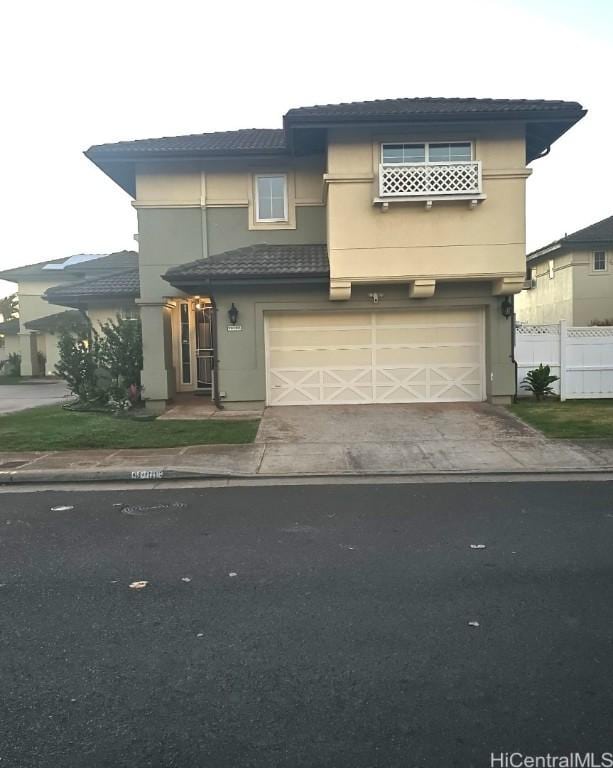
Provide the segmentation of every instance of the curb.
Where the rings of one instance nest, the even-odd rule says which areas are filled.
[[[24,470],[0,471],[0,487],[35,484],[121,482],[126,483],[155,482],[189,480],[257,480],[268,481],[272,480],[332,478],[337,477],[353,478],[366,477],[370,478],[433,477],[448,477],[534,476],[552,477],[572,474],[589,476],[609,474],[613,474],[613,465],[593,468],[564,467],[549,469],[497,469],[476,470],[466,469],[405,471],[401,470],[385,470],[364,472],[351,470],[325,472],[273,474],[229,472],[159,467],[132,471],[100,468],[68,471],[62,470]]]

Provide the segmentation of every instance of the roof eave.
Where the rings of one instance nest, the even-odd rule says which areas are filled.
[[[283,285],[308,284],[327,284],[329,280],[329,275],[287,276],[264,276],[232,277],[193,275],[184,275],[175,278],[167,274],[162,276],[170,285],[185,292],[191,291],[198,286],[212,287],[217,286],[224,286],[241,287],[256,285]]]

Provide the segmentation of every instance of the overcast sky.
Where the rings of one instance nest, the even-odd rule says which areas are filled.
[[[136,217],[128,196],[81,154],[89,145],[128,139],[253,127],[280,127],[282,114],[291,107],[346,101],[415,96],[462,96],[577,100],[590,110],[586,118],[555,144],[549,157],[533,162],[534,174],[528,181],[528,250],[613,213],[612,89],[613,57],[613,4],[607,0],[438,0],[429,4],[412,0],[373,2],[327,0],[244,2],[130,0],[30,2],[4,3],[0,18],[0,61],[2,81],[0,196],[2,214],[0,264],[3,268],[84,252],[106,252],[135,247]],[[0,297],[14,287],[0,281]]]

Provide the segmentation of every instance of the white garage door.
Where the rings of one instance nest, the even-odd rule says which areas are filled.
[[[340,404],[478,401],[484,400],[484,318],[481,310],[344,312],[268,314],[266,320],[267,404],[272,405]]]

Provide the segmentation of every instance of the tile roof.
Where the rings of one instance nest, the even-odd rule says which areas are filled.
[[[599,243],[613,245],[613,215],[586,227],[576,231],[546,245],[526,255],[528,260],[535,260],[546,255],[548,253],[561,247],[584,244],[597,244]]]
[[[29,321],[24,324],[27,329],[36,331],[53,333],[59,331],[68,324],[86,325],[86,321],[82,314],[77,310],[67,310],[61,312],[48,315]]]
[[[450,115],[478,113],[504,114],[508,113],[557,112],[582,111],[582,106],[576,102],[553,100],[454,98],[429,97],[425,98],[402,98],[320,105],[295,108],[288,111],[285,116],[286,123],[335,119],[351,120],[440,115]]]
[[[0,322],[0,334],[5,335],[15,335],[19,333],[20,328],[19,319],[17,318],[12,318],[2,322]]]
[[[286,149],[284,129],[257,129],[253,128],[230,131],[195,134],[181,136],[140,139],[92,146],[85,153],[88,158],[93,159],[123,155],[128,155],[187,154],[217,155],[232,154],[266,154],[283,153]]]
[[[96,258],[69,264],[63,269],[44,269],[48,265],[59,267],[74,257],[65,257],[12,268],[0,272],[0,278],[16,282],[23,280],[40,278],[52,280],[59,275],[72,275],[75,280],[80,276],[134,266],[138,266],[138,252],[127,250],[106,254],[98,254]]]
[[[138,267],[129,269],[52,287],[46,291],[44,298],[51,303],[69,306],[87,303],[87,299],[97,299],[121,297],[128,298],[137,298],[140,294],[140,284]]]
[[[226,252],[169,269],[163,277],[172,284],[195,281],[236,280],[297,278],[323,278],[329,276],[329,265],[326,244],[308,245],[280,245],[258,244]]]
[[[562,240],[563,243],[596,242],[608,242],[613,244],[613,215],[602,220],[570,234],[565,236]]]

